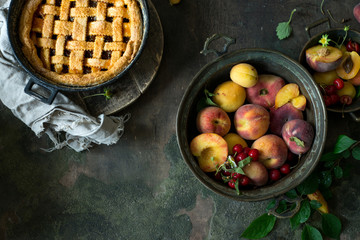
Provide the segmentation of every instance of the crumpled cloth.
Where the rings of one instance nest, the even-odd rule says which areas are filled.
[[[0,99],[4,105],[10,109],[14,115],[25,123],[39,138],[46,133],[54,143],[54,147],[44,150],[51,151],[67,146],[78,152],[85,150],[96,144],[104,144],[109,145],[117,143],[124,131],[124,123],[129,119],[130,113],[119,117],[100,115],[96,117],[90,115],[64,95],[59,91],[52,105],[48,105],[25,93],[24,88],[30,77],[20,66],[14,56],[8,39],[6,19],[8,10],[9,0],[0,0]]]

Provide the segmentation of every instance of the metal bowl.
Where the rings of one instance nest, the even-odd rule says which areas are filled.
[[[314,72],[314,70],[310,68],[306,61],[306,49],[319,44],[319,40],[320,40],[322,35],[327,34],[328,34],[329,38],[335,41],[339,39],[343,39],[344,35],[345,37],[345,31],[341,28],[337,28],[339,29],[334,29],[323,32],[320,33],[312,37],[304,46],[299,56],[299,61],[312,75]],[[327,110],[332,111],[330,112],[345,113],[351,113],[360,110],[360,99],[357,99],[350,105],[343,107],[339,105],[337,107],[336,105],[327,107]],[[359,43],[360,43],[360,32],[358,32],[353,30],[349,30],[348,32],[347,39],[351,39]]]
[[[195,176],[207,187],[213,191],[224,196],[240,201],[256,201],[268,199],[283,194],[292,189],[302,182],[315,168],[319,160],[323,150],[325,142],[327,126],[327,115],[324,103],[320,92],[308,71],[297,62],[276,51],[261,49],[243,49],[222,56],[202,68],[189,85],[183,97],[178,110],[177,117],[177,140],[183,158]],[[212,92],[218,84],[229,79],[229,73],[231,68],[235,65],[242,62],[246,62],[252,65],[257,69],[259,74],[267,73],[277,75],[289,82],[297,83],[302,93],[307,99],[307,106],[304,113],[307,120],[313,125],[315,132],[315,137],[311,149],[301,157],[299,163],[290,174],[275,183],[254,189],[248,190],[242,190],[240,195],[226,185],[215,180],[208,174],[202,171],[199,166],[197,160],[190,152],[189,143],[196,135],[200,134],[196,129],[195,119],[197,114],[196,105],[203,96],[205,88]]]

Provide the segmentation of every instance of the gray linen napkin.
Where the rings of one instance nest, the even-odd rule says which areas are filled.
[[[80,107],[72,102],[63,94],[58,93],[52,105],[48,105],[24,93],[24,88],[30,77],[27,74],[18,64],[13,54],[8,38],[6,20],[8,9],[9,1],[0,0],[0,99],[4,105],[8,107],[16,117],[23,121],[28,126],[32,129],[35,134],[39,137],[46,133],[54,143],[54,147],[47,150],[50,151],[68,146],[78,152],[82,151],[91,147],[93,143],[110,145],[116,143],[122,135],[124,130],[124,124],[129,118],[129,113],[124,116],[116,117],[106,116],[102,114],[96,117],[91,116]],[[61,134],[65,135],[65,141],[58,140]]]

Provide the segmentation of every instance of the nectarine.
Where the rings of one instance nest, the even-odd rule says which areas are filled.
[[[308,122],[304,120],[298,119],[294,119],[284,124],[282,131],[282,136],[286,144],[291,152],[298,155],[301,154],[306,153],[310,148],[312,144],[314,137],[314,131],[312,125]]]

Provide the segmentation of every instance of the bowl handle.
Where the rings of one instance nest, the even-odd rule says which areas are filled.
[[[294,216],[299,210],[301,205],[302,198],[299,197],[295,198],[290,198],[285,195],[281,195],[281,196],[275,199],[275,206],[270,209],[269,209],[268,213],[278,218],[290,218]],[[277,213],[276,210],[282,200],[284,200],[289,203],[295,203],[296,205],[294,209],[280,213]]]
[[[57,95],[58,89],[49,87],[47,86],[36,83],[36,81],[31,78],[30,78],[28,82],[25,87],[24,91],[25,93],[34,97],[44,103],[51,105],[56,95]],[[38,92],[33,91],[33,89],[32,89],[35,84],[42,87],[43,88],[41,92],[48,93],[46,94],[42,94]],[[47,96],[43,96],[45,95],[49,95]]]
[[[237,41],[233,38],[229,37],[225,35],[219,34],[215,34],[205,40],[203,50],[199,52],[205,56],[210,53],[214,53],[218,56],[220,56],[226,53],[227,52],[230,45],[235,43]],[[213,42],[222,38],[226,41],[221,51],[217,51],[219,50],[209,48],[209,45]]]
[[[318,26],[326,22],[328,23],[328,27],[329,29],[331,28],[330,23],[330,22],[329,18],[325,17],[325,18],[320,19],[312,23],[306,27],[305,28],[306,31],[310,40],[311,37],[310,30],[313,28]]]

